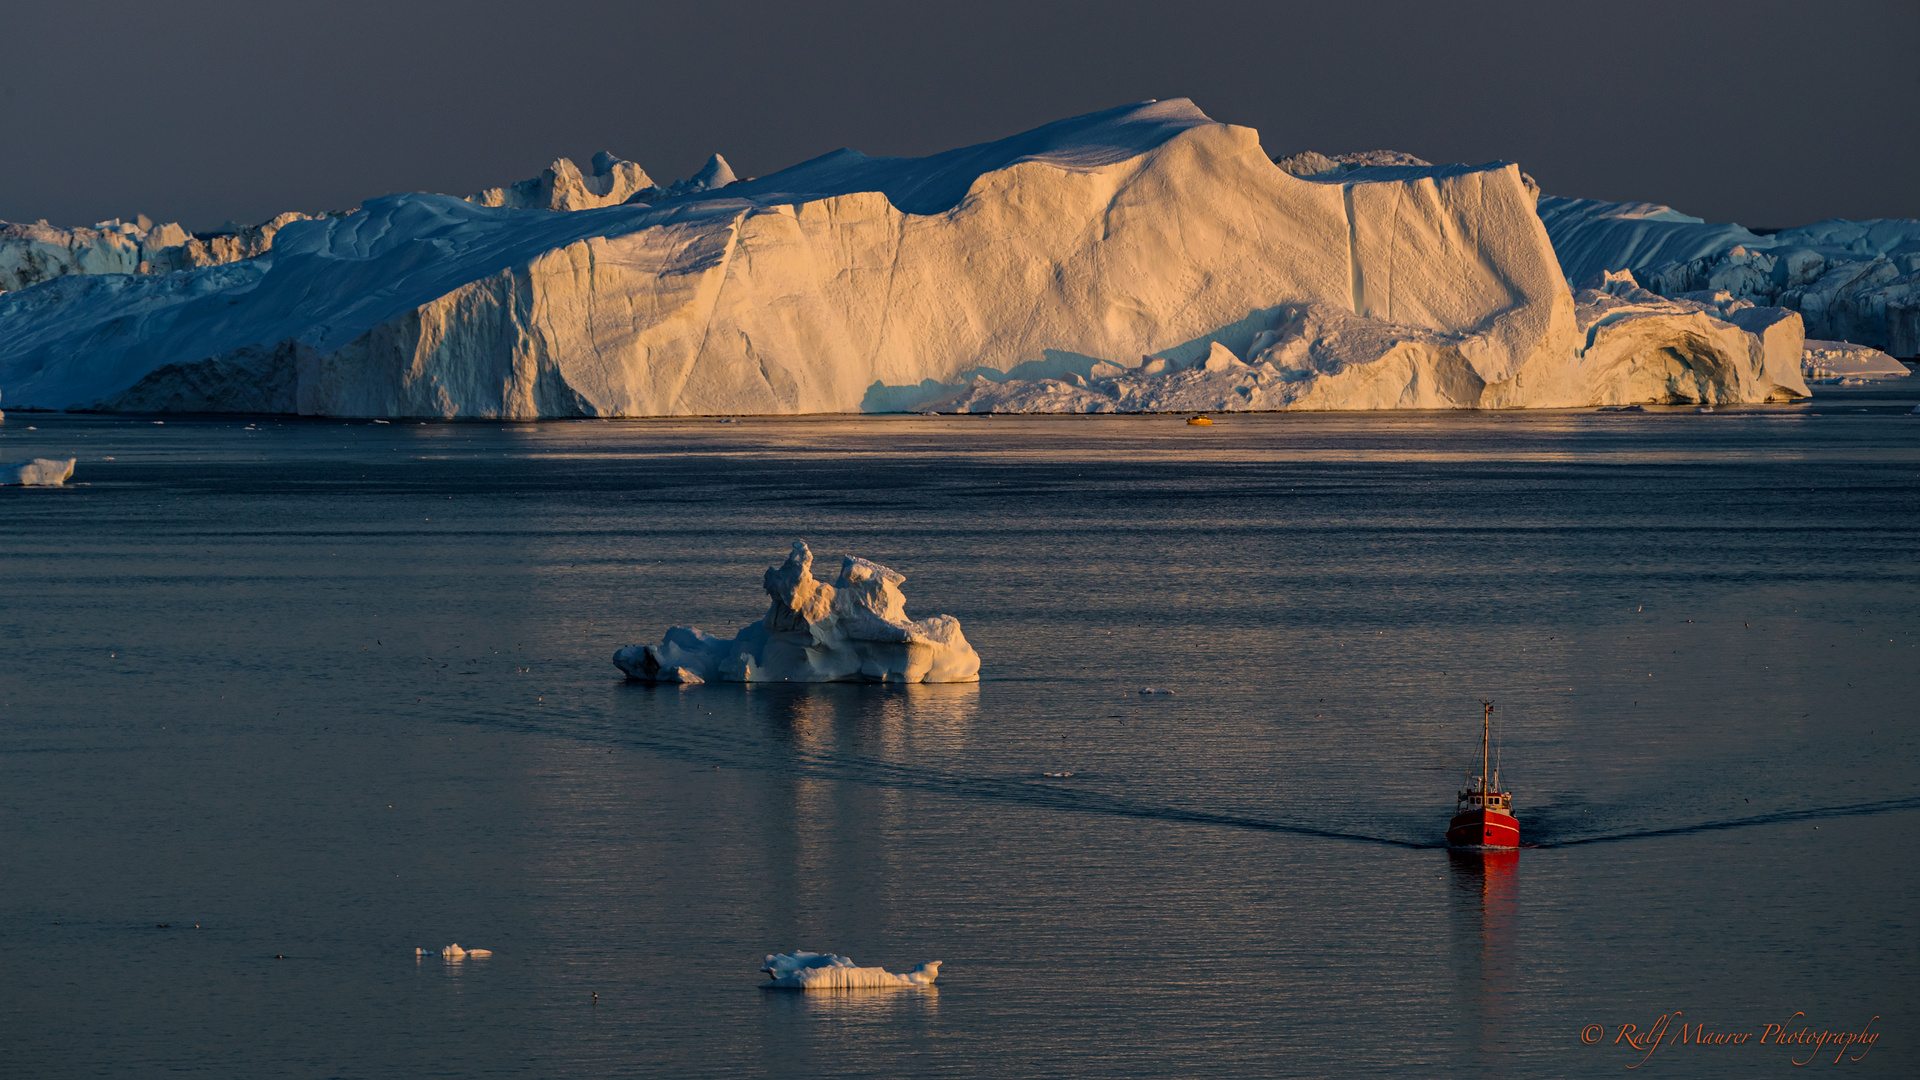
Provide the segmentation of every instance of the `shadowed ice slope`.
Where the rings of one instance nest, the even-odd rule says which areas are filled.
[[[1758,355],[1729,324],[1704,337],[1683,326],[1663,337],[1658,312],[1644,311],[1633,354],[1592,354],[1532,195],[1515,165],[1361,168],[1330,178],[1299,179],[1272,164],[1252,130],[1213,122],[1186,100],[1138,104],[1059,122],[1007,139],[917,159],[875,159],[844,150],[757,180],[623,205],[567,211],[486,207],[439,195],[389,195],[347,216],[288,224],[263,257],[164,276],[69,276],[0,297],[0,389],[13,407],[501,418],[870,411],[919,407],[977,384],[1085,378],[1102,368],[1177,373],[1219,352],[1256,361],[1281,391],[1240,407],[1354,408],[1566,406],[1639,400],[1755,400],[1797,392],[1762,379]],[[1164,407],[1152,391],[1128,407]]]

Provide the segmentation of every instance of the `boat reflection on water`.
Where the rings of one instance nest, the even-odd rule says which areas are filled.
[[[1472,1001],[1470,1035],[1462,1042],[1478,1053],[1484,1066],[1511,1052],[1507,1030],[1513,1011],[1510,996],[1516,983],[1516,954],[1519,851],[1511,849],[1449,850],[1450,915],[1453,941],[1453,970],[1472,985],[1462,985],[1460,999]]]

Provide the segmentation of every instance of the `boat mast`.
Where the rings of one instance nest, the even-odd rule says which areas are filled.
[[[1482,808],[1484,808],[1488,785],[1490,720],[1493,704],[1490,700],[1483,700],[1483,766],[1480,778],[1481,782]]]

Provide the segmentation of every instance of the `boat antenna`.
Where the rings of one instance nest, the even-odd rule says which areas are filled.
[[[1483,766],[1480,778],[1481,784],[1482,805],[1484,808],[1488,782],[1488,767],[1490,728],[1490,720],[1493,709],[1493,701],[1483,698]]]
[[[1503,741],[1495,743],[1494,755],[1494,786],[1496,793],[1500,790],[1500,777],[1502,758]]]

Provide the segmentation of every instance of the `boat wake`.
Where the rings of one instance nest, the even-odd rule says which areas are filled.
[[[633,726],[611,716],[586,714],[540,719],[504,711],[480,710],[468,715],[475,722],[616,745],[702,766],[779,773],[797,777],[924,792],[1057,812],[1179,823],[1411,849],[1447,849],[1445,838],[1432,828],[1432,816],[1422,812],[1383,815],[1350,825],[1296,820],[1252,810],[1187,806],[1131,798],[1098,789],[1098,774],[1077,771],[1073,784],[1064,784],[1023,769],[1002,774],[954,771],[822,747],[809,747],[774,732],[749,733],[737,727],[700,728],[674,724]],[[1574,814],[1549,804],[1521,809],[1525,848],[1550,849],[1650,839],[1829,818],[1872,815],[1920,809],[1920,795],[1896,799],[1789,810],[1655,828],[1629,828],[1583,835]]]
[[[1570,836],[1562,838],[1536,828],[1533,834],[1536,840],[1527,846],[1542,848],[1562,848],[1593,844],[1632,841],[1824,819],[1867,816],[1920,809],[1920,796],[1825,807],[1815,807],[1782,811],[1654,829],[1646,829],[1591,836]]]

